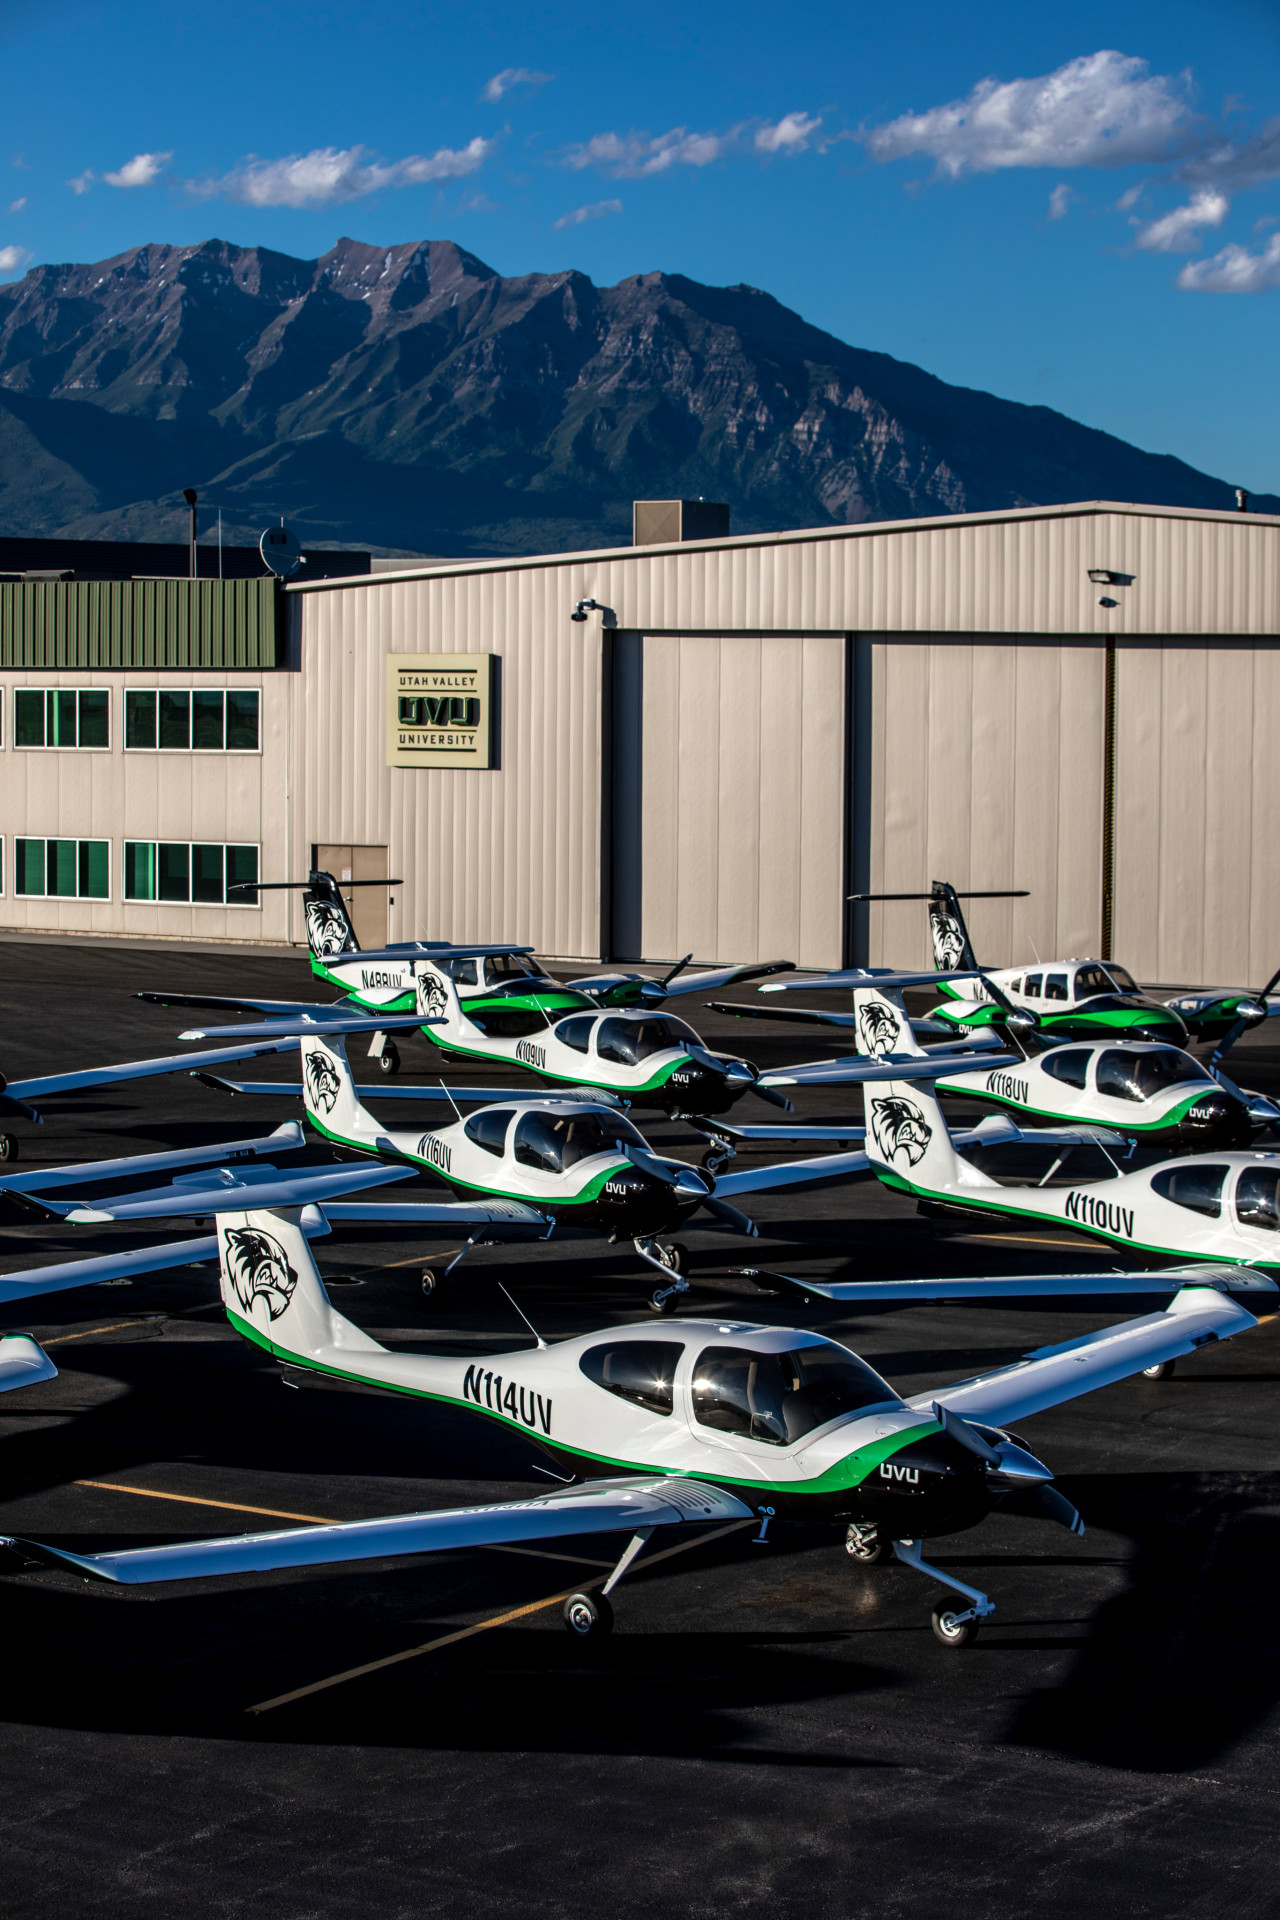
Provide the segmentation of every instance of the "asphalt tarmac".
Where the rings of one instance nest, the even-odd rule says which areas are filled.
[[[596,1649],[568,1639],[558,1597],[608,1567],[608,1540],[546,1552],[498,1550],[134,1591],[89,1586],[53,1570],[1,1575],[0,1899],[8,1916],[465,1916],[928,1917],[1272,1913],[1280,1691],[1280,1320],[1152,1382],[1130,1380],[1019,1424],[1087,1521],[1083,1540],[1043,1521],[1003,1517],[933,1545],[932,1557],[993,1596],[998,1610],[972,1648],[944,1650],[929,1630],[938,1588],[900,1564],[858,1569],[832,1534],[793,1526],[679,1542],[616,1590],[618,1631]],[[473,1418],[371,1394],[293,1385],[227,1327],[208,1265],[0,1309],[0,1329],[35,1333],[60,1368],[57,1381],[0,1397],[0,1530],[83,1550],[516,1497],[547,1487],[522,1444]],[[750,1244],[718,1228],[688,1234],[694,1314],[817,1328],[855,1348],[902,1390],[946,1382],[1140,1311],[1152,1302],[844,1309],[756,1291],[731,1271],[747,1262],[818,1278],[1113,1268],[1108,1251],[1069,1233],[1001,1233],[921,1220],[908,1200],[866,1181],[750,1204],[762,1237]],[[499,1352],[527,1339],[499,1280],[548,1339],[643,1318],[653,1278],[631,1251],[584,1238],[474,1253],[437,1304],[422,1301],[419,1271],[442,1246],[361,1230],[316,1243],[338,1307],[391,1347]],[[203,954],[70,941],[0,944],[1,1066],[10,1079],[174,1051],[186,1017],[130,998],[141,987],[315,997],[306,959],[261,953]],[[296,1101],[225,1097],[183,1075],[44,1102],[45,1127],[12,1122],[26,1167],[252,1136],[300,1112]],[[0,1200],[0,1272],[178,1233],[50,1227]],[[684,1001],[676,1010],[712,1041],[771,1065],[845,1050],[818,1031],[728,1020]],[[1280,1055],[1262,1032],[1237,1049],[1237,1077],[1266,1092],[1280,1088]],[[657,1146],[694,1158],[704,1145],[685,1128],[636,1115]],[[809,1090],[803,1115],[857,1118],[857,1095]],[[432,1077],[435,1051],[419,1035],[401,1043],[404,1079]],[[748,1098],[736,1116],[764,1123],[775,1112]]]

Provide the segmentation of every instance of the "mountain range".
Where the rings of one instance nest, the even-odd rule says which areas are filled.
[[[0,535],[181,539],[187,521],[180,488],[196,486],[207,511],[221,506],[227,539],[251,538],[282,513],[305,540],[444,554],[521,553],[628,543],[633,498],[702,497],[729,501],[736,533],[1106,498],[1216,509],[1235,505],[1232,487],[1168,456],[1150,454],[1055,412],[944,383],[911,364],[844,344],[762,292],[651,271],[603,289],[575,270],[505,278],[450,241],[380,248],[345,239],[316,261],[214,240],[192,246],[144,245],[95,265],[44,265],[0,289]],[[1257,496],[1257,511],[1280,511],[1280,499]]]

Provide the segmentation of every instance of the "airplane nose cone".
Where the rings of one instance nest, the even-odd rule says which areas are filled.
[[[731,1058],[725,1062],[723,1068],[724,1077],[728,1087],[743,1088],[753,1085],[757,1077],[756,1071],[745,1061]]]
[[[1250,1022],[1257,1022],[1267,1018],[1267,1010],[1265,1006],[1257,1001],[1252,999],[1239,1001],[1236,1011],[1238,1017]]]
[[[709,1176],[693,1168],[685,1168],[676,1174],[673,1184],[674,1193],[682,1200],[702,1200],[712,1193],[715,1184]]]
[[[1002,1487],[1006,1490],[1025,1490],[1048,1484],[1054,1477],[1050,1469],[1023,1448],[1010,1441],[1004,1441],[997,1444],[995,1451],[999,1457],[999,1466],[989,1470],[988,1481],[994,1487]]]

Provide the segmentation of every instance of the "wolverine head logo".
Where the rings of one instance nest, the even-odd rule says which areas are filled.
[[[278,1319],[287,1308],[297,1285],[298,1276],[289,1263],[282,1245],[271,1236],[257,1229],[227,1228],[224,1233],[223,1268],[245,1313],[251,1313],[256,1299],[265,1300],[270,1320]]]
[[[863,1052],[875,1056],[892,1052],[899,1036],[898,1016],[890,1006],[882,1002],[874,1001],[861,1004],[858,1013],[858,1030]]]
[[[420,972],[418,976],[418,1011],[427,1018],[440,1019],[445,1016],[448,1006],[448,993],[442,980],[434,973]]]
[[[307,1104],[312,1108],[328,1114],[333,1108],[342,1085],[340,1072],[336,1062],[326,1053],[316,1048],[308,1052],[305,1061],[306,1092]]]
[[[886,1096],[871,1100],[871,1131],[877,1147],[884,1160],[892,1164],[899,1154],[905,1155],[907,1165],[913,1167],[921,1160],[933,1130],[926,1124],[921,1109],[913,1102],[901,1096]]]
[[[963,930],[953,916],[935,912],[931,917],[931,927],[935,964],[939,971],[955,971],[962,966],[966,942]]]
[[[313,952],[322,957],[340,954],[353,944],[350,927],[346,915],[341,906],[329,900],[311,899],[306,902],[305,913],[309,943]]]

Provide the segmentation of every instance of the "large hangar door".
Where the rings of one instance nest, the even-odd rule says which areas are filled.
[[[845,866],[846,639],[842,636],[763,637],[617,634],[613,640],[612,863],[612,958],[635,960],[675,959],[690,951],[707,963],[788,958],[815,968],[841,965]]]

